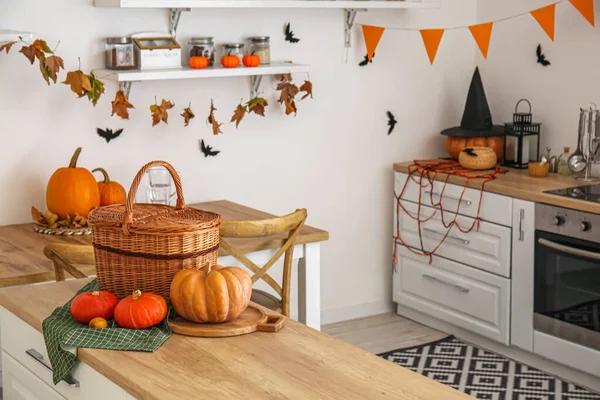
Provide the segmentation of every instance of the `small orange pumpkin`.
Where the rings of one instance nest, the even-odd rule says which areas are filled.
[[[189,64],[192,69],[203,69],[207,67],[209,63],[209,61],[207,57],[201,56],[191,56],[189,60]]]
[[[78,158],[82,149],[81,147],[76,150],[71,159],[69,166],[65,168],[60,168],[54,172],[48,182],[46,193],[46,201],[48,210],[56,214],[62,219],[66,219],[68,216],[73,217],[77,214],[86,218],[89,212],[94,208],[100,206],[100,193],[95,179],[92,173],[88,169],[77,167]]]
[[[107,291],[95,291],[93,292],[85,292],[78,295],[71,301],[70,311],[73,318],[79,322],[87,324],[95,318],[100,317],[109,320],[113,318],[114,310],[118,303],[117,297],[113,294]]]
[[[175,276],[171,284],[170,293],[171,302],[178,315],[185,319],[199,323],[207,322],[218,323],[234,320],[247,308],[252,292],[252,280],[246,271],[237,267],[223,267],[219,265],[209,266],[198,269],[192,268],[179,271]]]
[[[133,294],[126,297],[119,302],[114,311],[114,317],[116,322],[120,327],[130,329],[144,329],[155,325],[161,322],[167,315],[168,310],[165,299],[159,295],[151,293],[146,293],[136,290]]]
[[[229,55],[224,55],[221,59],[221,65],[225,68],[235,68],[239,66],[240,62],[238,56],[227,54]]]
[[[103,329],[108,327],[108,323],[107,320],[101,317],[96,317],[89,322],[89,327],[99,329]]]
[[[244,66],[247,67],[256,67],[260,65],[260,58],[259,56],[252,53],[253,54],[245,55],[242,60]]]
[[[101,168],[92,169],[92,173],[97,172],[101,172],[103,176],[103,181],[98,181],[98,186],[100,193],[100,206],[105,206],[115,204],[122,204],[126,202],[126,198],[127,194],[123,186],[117,182],[111,181],[108,174],[105,169]]]

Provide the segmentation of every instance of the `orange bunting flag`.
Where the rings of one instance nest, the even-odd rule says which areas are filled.
[[[469,30],[471,31],[472,35],[476,42],[484,58],[487,59],[488,52],[491,35],[493,26],[493,22],[489,22],[476,25],[469,26]]]
[[[363,34],[366,47],[368,60],[371,61],[380,40],[385,29],[384,27],[373,26],[367,25],[362,25]]]
[[[555,25],[555,8],[556,4],[551,4],[551,5],[531,11],[530,13],[536,20],[552,41],[554,41]]]
[[[595,0],[568,0],[586,19],[591,25],[595,27],[594,1]]]
[[[444,29],[424,29],[420,31],[429,59],[432,66],[433,65],[437,52],[441,40],[444,33]]]

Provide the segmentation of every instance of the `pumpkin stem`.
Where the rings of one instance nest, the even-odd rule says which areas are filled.
[[[101,172],[104,178],[103,184],[108,184],[111,182],[109,176],[107,172],[104,168],[96,168],[92,170],[92,173],[99,171]]]
[[[139,290],[135,290],[132,295],[132,300],[136,300],[140,298],[142,294],[143,293]]]
[[[82,150],[82,148],[80,147],[78,147],[72,157],[69,164],[69,168],[76,168],[78,158]]]
[[[212,265],[212,263],[213,262],[209,261],[206,268],[206,274],[204,275],[208,275],[210,273]]]
[[[93,291],[92,294],[92,296],[99,296],[99,291]]]

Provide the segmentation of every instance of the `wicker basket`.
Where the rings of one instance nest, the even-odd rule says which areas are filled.
[[[495,167],[497,163],[497,156],[493,149],[488,147],[471,147],[462,150],[459,155],[459,159],[458,160],[461,166],[466,169],[477,170],[482,170],[491,169]]]
[[[209,262],[216,264],[218,255],[219,241],[220,215],[191,208],[186,208],[180,179],[174,168],[164,161],[154,161],[143,166],[134,179],[127,197],[127,203],[96,208],[89,215],[88,220],[92,229],[92,235],[98,280],[102,289],[112,292],[120,299],[137,290],[156,293],[168,299],[171,282],[175,273],[183,269],[202,266]],[[153,204],[133,204],[138,187],[146,171],[153,166],[165,166],[173,178],[177,194],[176,206]]]

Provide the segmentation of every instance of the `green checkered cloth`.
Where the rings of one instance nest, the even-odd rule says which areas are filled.
[[[70,373],[79,362],[78,357],[64,348],[77,347],[116,350],[154,352],[171,336],[172,331],[168,323],[169,317],[173,318],[176,314],[173,309],[169,306],[169,314],[159,325],[143,330],[136,330],[120,328],[113,320],[109,321],[108,328],[102,329],[91,328],[74,320],[69,312],[72,299],[63,306],[56,308],[52,314],[42,322],[42,329],[49,358],[53,369],[53,380],[55,384],[70,377]],[[100,290],[99,282],[95,279],[82,288],[77,294]]]

